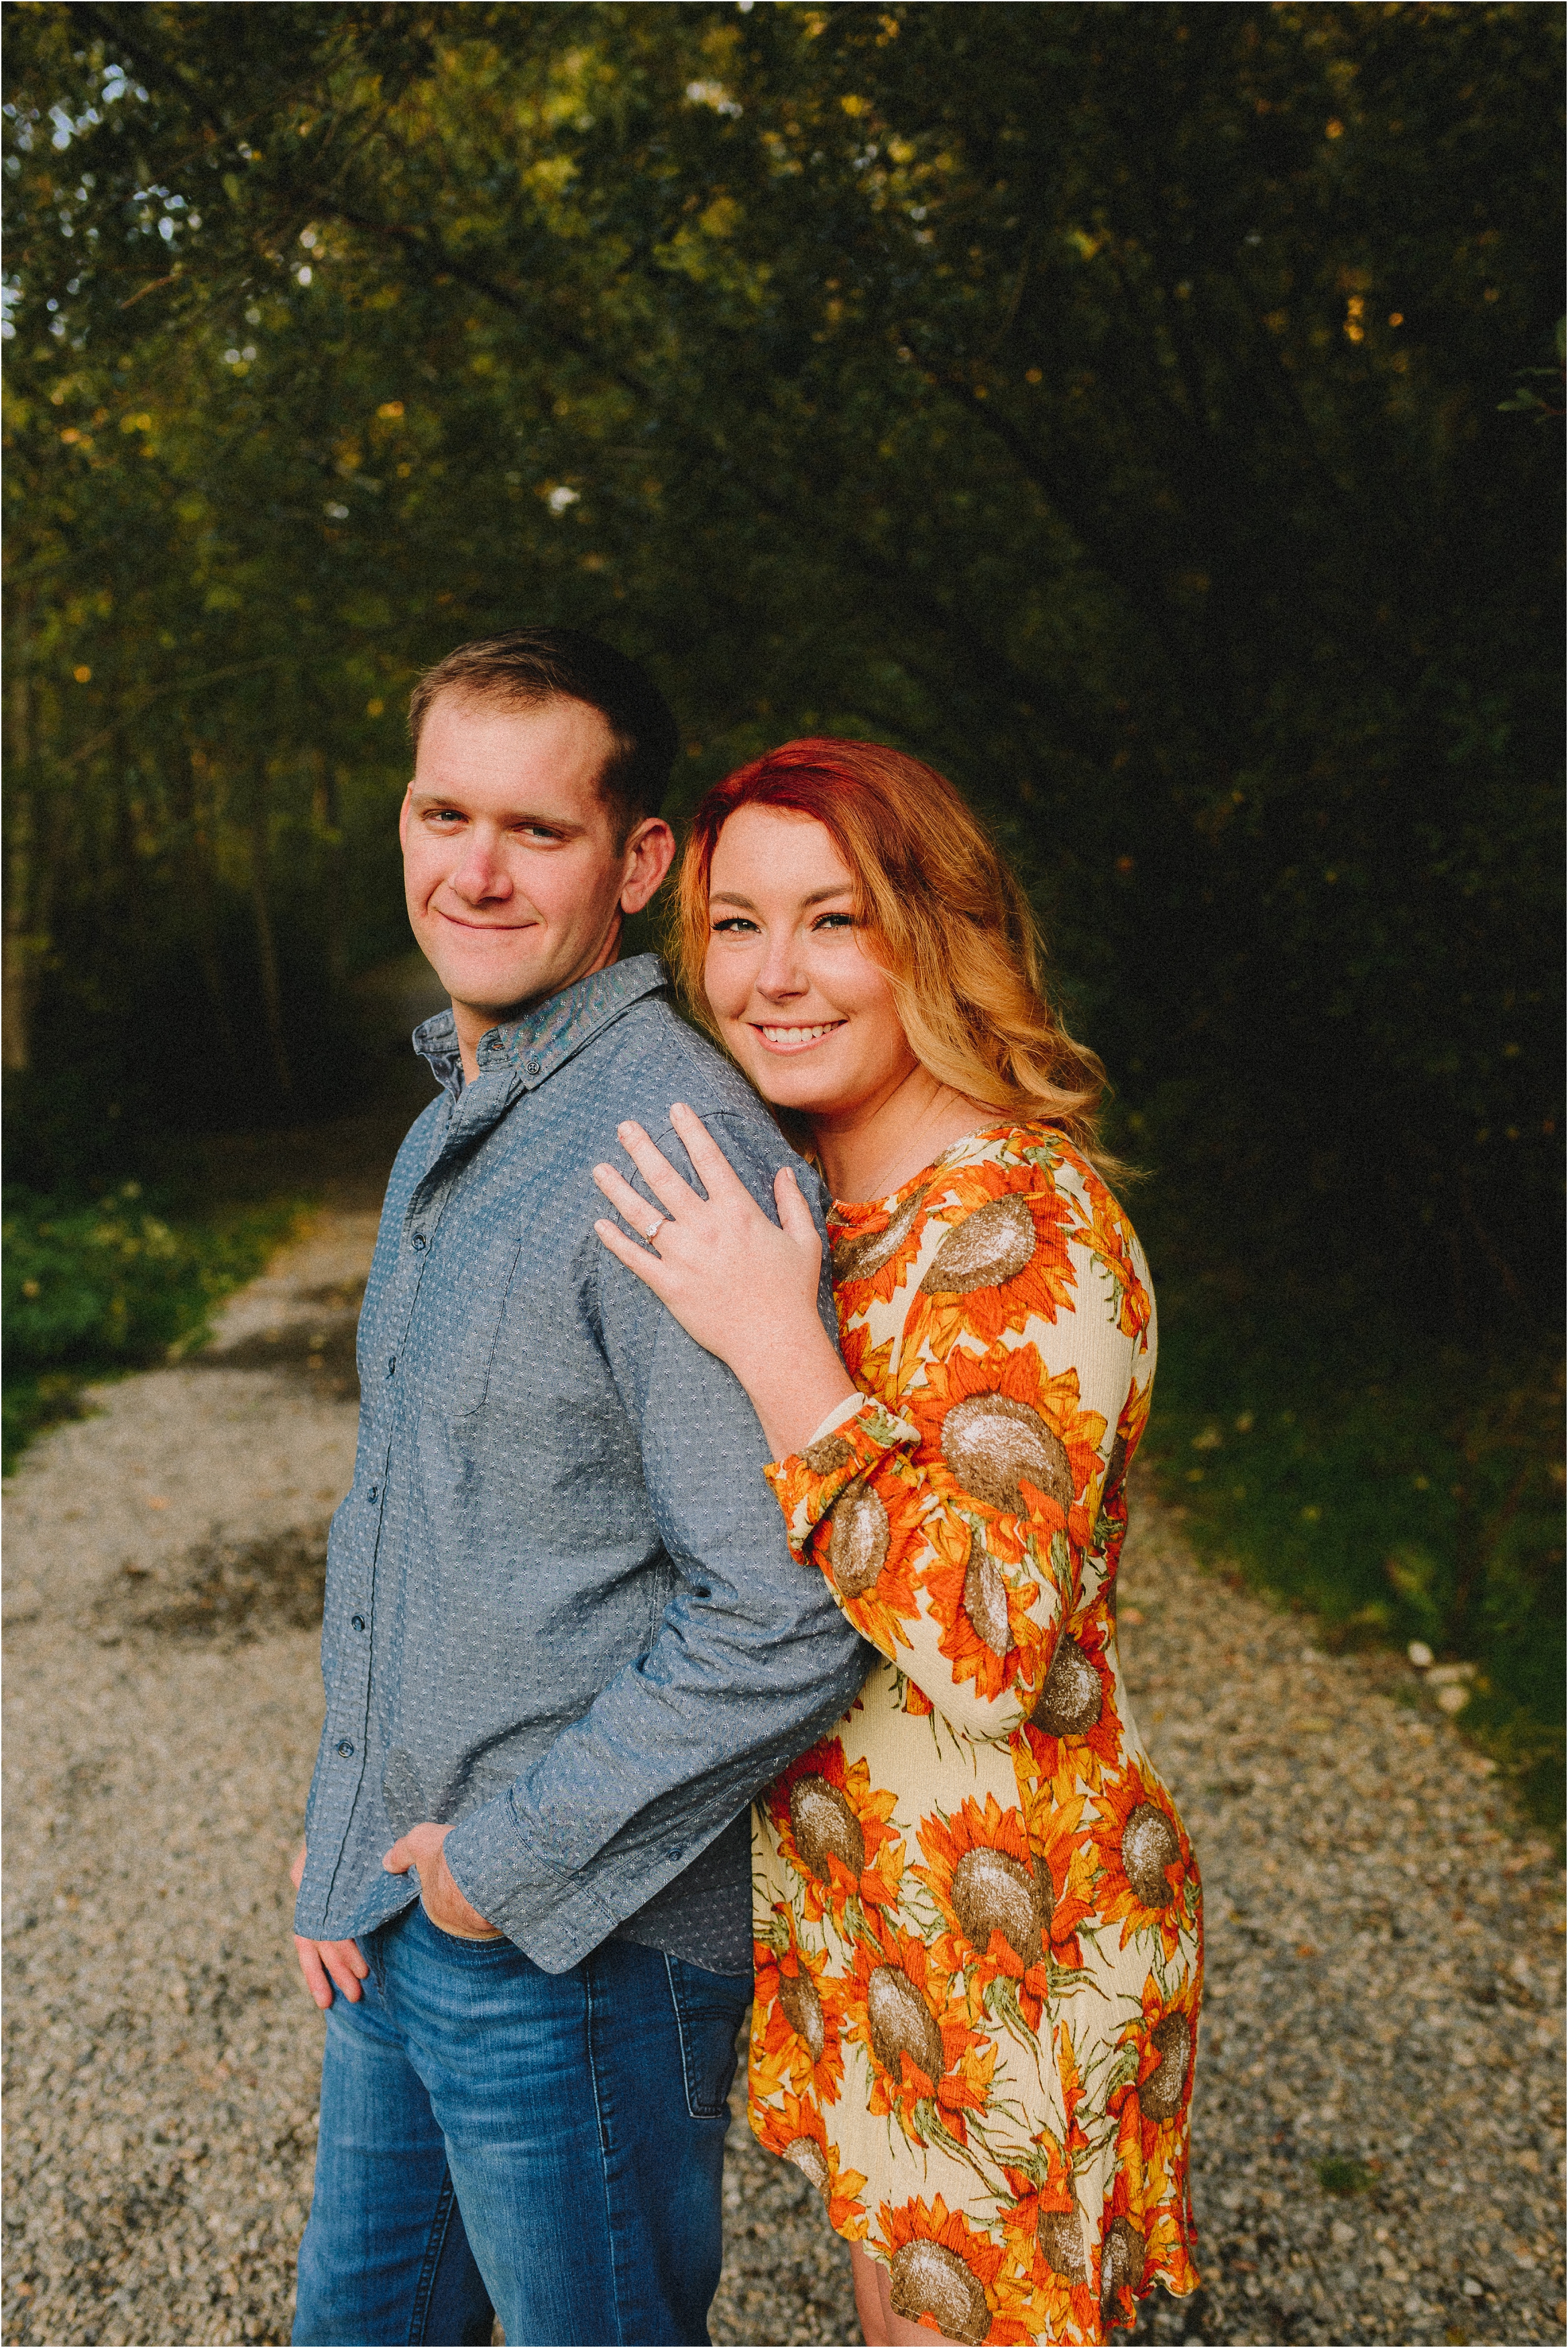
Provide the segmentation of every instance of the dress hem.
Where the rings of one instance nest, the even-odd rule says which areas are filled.
[[[1186,2280],[1178,2282],[1173,2275],[1163,2268],[1154,2268],[1133,2295],[1138,2307],[1159,2288],[1174,2301],[1193,2296],[1204,2287],[1200,2274],[1188,2258],[1184,2270]],[[1111,2348],[1115,2334],[1132,2331],[1137,2321],[1136,2315],[1130,2322],[1102,2329],[1092,2342],[1057,2343],[1044,2333],[1034,2335],[1035,2348]],[[850,2248],[858,2249],[888,2271],[892,2262],[868,2242],[845,2232],[835,2225],[825,2208],[824,2214],[833,2232]],[[758,2134],[753,2125],[753,2138]],[[752,2119],[748,2109],[748,2126]]]

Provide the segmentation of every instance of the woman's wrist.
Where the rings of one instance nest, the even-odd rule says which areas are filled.
[[[783,1338],[760,1349],[753,1358],[731,1364],[756,1409],[772,1457],[784,1459],[805,1447],[825,1418],[857,1390],[835,1349],[814,1315],[810,1333],[802,1333],[802,1339]]]

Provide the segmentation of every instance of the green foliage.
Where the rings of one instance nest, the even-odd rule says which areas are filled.
[[[73,1414],[81,1385],[116,1370],[178,1357],[204,1336],[214,1303],[254,1274],[297,1224],[302,1202],[291,1199],[195,1216],[159,1213],[133,1181],[91,1205],[56,1202],[26,1190],[6,1190],[3,1222],[5,1344],[5,1473],[26,1439],[50,1420]]]
[[[825,729],[902,742],[948,769],[990,818],[1044,914],[1074,1025],[1105,1055],[1148,1190],[1169,1334],[1159,1401],[1197,1529],[1345,1626],[1454,1643],[1482,1663],[1498,1743],[1557,1734],[1540,1689],[1556,1650],[1537,1357],[1560,1262],[1560,450],[1535,390],[1560,303],[1562,12],[1526,5],[1043,7],[425,5],[37,5],[11,14],[5,167],[15,298],[7,376],[6,1053],[23,1085],[17,1167],[53,1185],[150,1162],[125,1136],[297,1120],[354,1079],[331,1008],[350,978],[404,938],[393,822],[407,768],[399,710],[412,677],[456,642],[528,617],[595,628],[651,664],[686,732],[674,806],[768,742]]]
[[[458,640],[527,614],[596,626],[651,661],[688,729],[680,798],[769,739],[829,726],[904,741],[948,767],[993,818],[1046,911],[1076,1009],[1170,1179],[1268,1248],[1312,1262],[1327,1231],[1451,1326],[1531,1313],[1556,1222],[1558,795],[1557,445],[1498,401],[1548,345],[1558,299],[1560,15],[1539,8],[888,8],[282,5],[262,9],[37,5],[12,20],[8,172],[17,288],[10,365],[13,1035],[46,1041],[84,1023],[128,1035],[127,972],[139,1035],[170,994],[194,1049],[168,1055],[163,1108],[200,1121],[215,1066],[245,1121],[295,1113],[315,1004],[395,936],[400,700],[417,668]],[[1353,1219],[1333,1207],[1370,1161]]]
[[[129,1181],[112,1196],[84,1210],[56,1210],[48,1200],[25,1199],[4,1216],[5,1323],[12,1357],[30,1367],[48,1366],[90,1351],[100,1357],[166,1348],[183,1332],[179,1286],[173,1271],[182,1251],[168,1224],[144,1209],[139,1185]]]
[[[1320,2185],[1326,2192],[1338,2198],[1349,2198],[1369,2190],[1377,2180],[1378,2168],[1358,2157],[1344,2156],[1327,2156],[1315,2162],[1315,2171]]]
[[[0,1384],[0,1474],[9,1476],[25,1447],[33,1438],[51,1426],[83,1416],[80,1378],[69,1373],[61,1372],[30,1375],[5,1376]]]
[[[1510,397],[1499,403],[1499,413],[1520,412],[1533,416],[1540,423],[1562,419],[1566,410],[1563,405],[1565,366],[1568,357],[1568,318],[1559,318],[1554,335],[1555,366],[1523,369],[1516,377],[1516,388]],[[1553,385],[1555,396],[1552,399],[1533,386],[1545,381]]]
[[[1478,1669],[1460,1721],[1516,1781],[1531,1814],[1555,1827],[1563,1792],[1564,1640],[1561,1363],[1551,1356],[1492,1358],[1429,1346],[1413,1354],[1397,1325],[1363,1324],[1355,1348],[1347,1348],[1343,1319],[1300,1297],[1278,1301],[1270,1317],[1199,1287],[1167,1296],[1148,1453],[1202,1553],[1238,1569],[1248,1581],[1319,1615],[1328,1645],[1425,1643],[1440,1656],[1473,1662]]]

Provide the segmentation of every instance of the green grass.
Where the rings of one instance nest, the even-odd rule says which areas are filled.
[[[1168,1498],[1181,1500],[1198,1552],[1317,1617],[1327,1645],[1425,1643],[1438,1658],[1476,1666],[1460,1724],[1512,1779],[1528,1815],[1557,1830],[1563,1819],[1564,1640],[1561,1361],[1542,1353],[1491,1357],[1378,1338],[1368,1317],[1282,1311],[1263,1342],[1241,1309],[1226,1309],[1201,1287],[1180,1297],[1163,1317],[1154,1409],[1145,1449]]]
[[[1327,2193],[1342,2198],[1348,2198],[1370,2189],[1377,2180],[1378,2170],[1369,2164],[1353,2157],[1330,2156],[1315,2162],[1315,2171],[1320,2185]]]
[[[96,1201],[59,1200],[8,1186],[4,1205],[5,1371],[3,1387],[3,1471],[8,1475],[25,1445],[47,1426],[79,1413],[82,1386],[103,1377],[179,1356],[205,1335],[213,1306],[261,1270],[276,1247],[291,1235],[308,1202],[297,1195],[202,1210],[149,1196],[128,1180]]]

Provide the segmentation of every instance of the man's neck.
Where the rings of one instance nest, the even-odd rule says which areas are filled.
[[[483,1037],[497,1028],[512,1025],[585,979],[619,960],[621,925],[620,920],[596,955],[570,975],[510,1006],[499,1007],[475,1004],[450,998],[456,1033],[465,1082],[473,1082],[479,1074],[477,1054]]]

